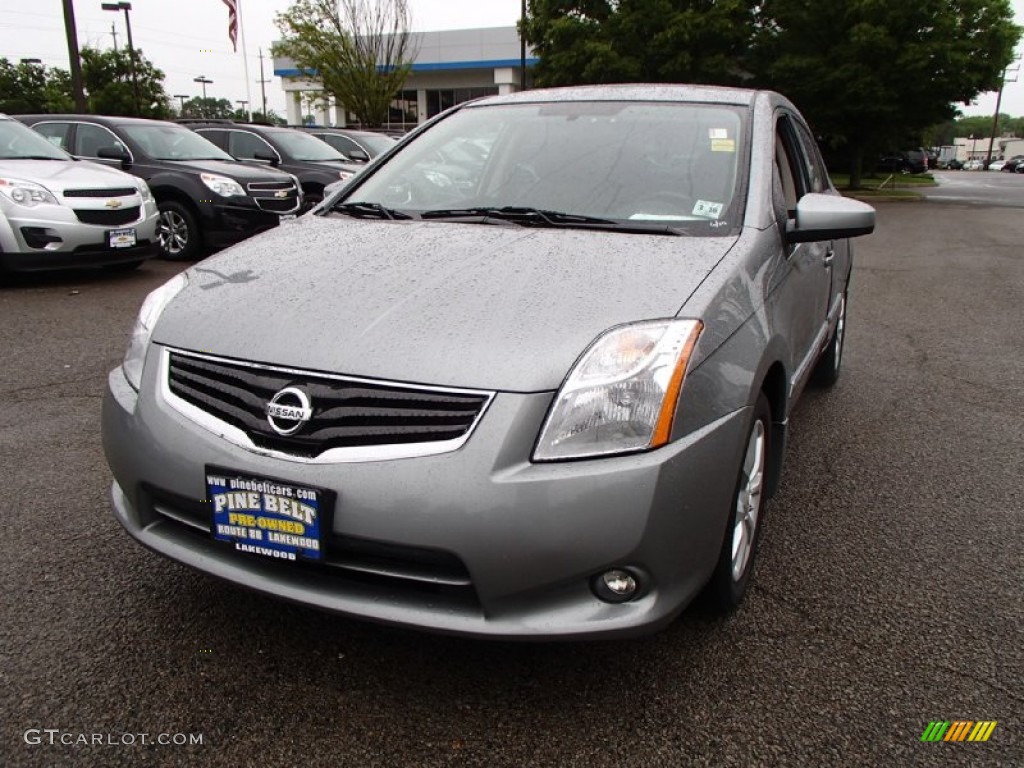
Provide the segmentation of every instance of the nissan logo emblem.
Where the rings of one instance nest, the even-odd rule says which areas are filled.
[[[282,436],[289,436],[299,431],[312,417],[312,409],[310,399],[306,393],[295,387],[287,387],[276,393],[265,408],[268,422],[271,428],[278,434]]]

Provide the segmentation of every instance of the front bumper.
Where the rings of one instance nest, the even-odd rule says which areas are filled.
[[[83,267],[107,266],[138,261],[155,256],[157,252],[156,228],[159,216],[155,202],[151,201],[141,205],[138,219],[121,225],[105,225],[87,224],[77,219],[74,211],[69,207],[46,205],[35,209],[15,210],[13,206],[8,206],[0,217],[0,269],[12,271],[37,271]],[[137,245],[125,248],[110,247],[109,236],[110,231],[130,229],[135,231]],[[47,246],[42,240],[51,240]]]
[[[115,515],[133,537],[159,553],[232,582],[302,604],[382,622],[448,633],[501,638],[576,638],[639,634],[662,627],[681,611],[705,583],[717,560],[731,504],[747,412],[740,410],[660,450],[645,454],[574,462],[531,464],[528,458],[552,394],[498,394],[467,443],[452,453],[409,459],[316,465],[259,455],[240,448],[193,423],[164,401],[157,385],[156,349],[151,348],[140,395],[127,384],[119,368],[111,372],[103,409],[103,442],[115,479],[112,490]],[[331,564],[306,565],[241,554],[211,537],[205,482],[207,464],[334,491],[338,499],[324,556],[336,549],[340,555]],[[594,576],[612,567],[627,567],[640,577],[642,594],[628,603],[610,604],[596,598],[590,586]],[[354,545],[371,555],[355,561],[340,554]]]
[[[224,248],[242,241],[254,235],[279,226],[281,215],[260,209],[254,202],[249,205],[230,203],[210,203],[201,206],[201,226],[205,243],[212,248]]]

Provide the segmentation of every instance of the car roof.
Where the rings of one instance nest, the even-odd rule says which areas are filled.
[[[577,86],[517,92],[513,94],[486,97],[472,102],[473,106],[526,103],[542,103],[572,101],[626,101],[649,102],[654,101],[722,104],[751,106],[759,93],[769,93],[748,89],[698,85],[630,84],[614,85]]]
[[[28,114],[16,116],[22,120],[45,121],[61,121],[94,122],[99,124],[120,125],[158,125],[174,124],[172,121],[131,117],[82,114]]]

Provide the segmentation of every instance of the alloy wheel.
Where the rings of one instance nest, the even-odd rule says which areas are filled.
[[[764,487],[765,453],[766,437],[764,421],[758,419],[752,428],[743,464],[740,490],[737,495],[732,540],[732,579],[738,582],[743,576],[752,556]]]

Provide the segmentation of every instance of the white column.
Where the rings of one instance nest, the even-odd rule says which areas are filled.
[[[333,109],[333,118],[335,127],[345,127],[347,124],[346,112],[347,112],[346,108],[341,104],[335,103]]]
[[[494,81],[499,90],[499,95],[507,95],[518,91],[520,81],[518,68],[504,67],[506,68],[496,68],[494,71]]]
[[[427,89],[419,89],[417,92],[417,111],[418,123],[421,124],[427,121],[428,117],[428,110]]]
[[[286,91],[286,101],[287,121],[289,125],[302,125],[301,100],[301,93],[298,91]]]

